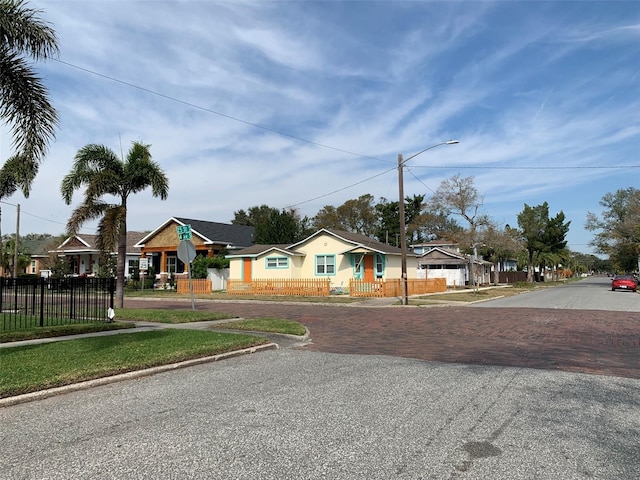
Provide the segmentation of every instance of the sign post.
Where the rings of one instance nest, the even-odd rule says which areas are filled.
[[[192,236],[191,227],[191,225],[184,225],[180,226],[177,226],[176,228],[178,236],[179,241],[191,240]]]
[[[141,289],[144,290],[145,276],[145,274],[148,269],[148,259],[146,258],[140,258],[139,261],[139,268],[142,278],[142,285]]]
[[[191,275],[191,262],[195,259],[196,255],[195,247],[189,239],[181,240],[178,246],[177,253],[178,258],[184,263],[188,265],[188,276],[191,299],[192,306],[192,310],[195,310],[194,296],[193,291],[193,287]],[[189,236],[191,235],[189,230]]]

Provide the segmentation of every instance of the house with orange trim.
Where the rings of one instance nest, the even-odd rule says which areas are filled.
[[[143,236],[134,246],[140,250],[142,258],[147,258],[156,273],[160,283],[165,283],[170,276],[187,274],[189,265],[184,263],[178,256],[178,247],[181,241],[178,235],[178,227],[190,226],[191,242],[194,246],[197,255],[212,257],[222,252],[232,252],[253,245],[254,227],[215,222],[179,217],[170,217],[157,228]]]
[[[402,254],[400,248],[383,243],[363,235],[345,231],[323,228],[299,242],[286,245],[253,245],[226,255],[230,260],[230,280],[239,280],[246,283],[259,279],[328,279],[332,288],[348,288],[351,279],[360,279],[370,283],[376,280],[399,279],[401,275]],[[407,274],[408,278],[417,278],[417,268],[409,268]],[[411,265],[415,265],[415,254],[407,253]]]

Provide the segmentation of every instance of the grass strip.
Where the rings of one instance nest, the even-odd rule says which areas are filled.
[[[306,333],[305,327],[298,323],[290,320],[268,317],[263,318],[247,319],[217,324],[212,328],[218,328],[238,330],[286,334],[302,336]]]
[[[172,324],[226,319],[235,318],[235,315],[218,312],[211,312],[187,310],[146,309],[135,309],[124,308],[116,310],[115,320],[144,321]]]
[[[61,325],[45,327],[32,327],[23,329],[0,332],[0,343],[4,343],[44,338],[65,336],[68,335],[74,335],[104,331],[134,328],[133,324],[115,322],[111,323],[97,322],[95,323]]]
[[[129,333],[99,337],[84,338],[44,344],[0,349],[0,398],[16,395],[156,366],[223,353],[267,343],[268,339],[249,335],[197,330],[163,329],[158,331]]]

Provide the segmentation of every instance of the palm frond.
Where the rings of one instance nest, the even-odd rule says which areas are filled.
[[[78,206],[72,213],[67,223],[67,234],[71,236],[75,235],[83,224],[89,221],[101,218],[107,210],[114,207],[112,205],[102,201],[97,201],[93,202],[87,203],[86,202]]]
[[[29,8],[24,0],[0,1],[0,41],[2,45],[15,52],[26,54],[36,59],[51,57],[59,53],[57,36],[55,31],[48,22],[43,21],[38,15],[43,11]]]

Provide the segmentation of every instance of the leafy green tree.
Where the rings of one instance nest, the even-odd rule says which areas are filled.
[[[614,270],[622,272],[635,271],[638,267],[638,256],[640,252],[640,190],[632,187],[624,189],[619,189],[615,192],[605,194],[599,202],[603,209],[601,217],[589,211],[584,228],[595,233],[590,245],[595,248],[596,252],[608,256]]]
[[[245,225],[254,227],[254,241],[259,244],[283,244],[294,243],[304,238],[310,234],[310,221],[307,217],[301,218],[299,214],[293,209],[287,210],[280,210],[263,204],[263,205],[251,207],[248,211],[242,210],[234,212],[234,218],[231,223],[237,225]]]
[[[566,242],[565,238],[571,222],[565,222],[565,214],[561,211],[553,218],[549,218],[548,202],[534,207],[525,204],[523,210],[517,217],[518,222],[524,242],[524,246],[526,251],[527,279],[530,283],[534,281],[534,266],[547,266],[552,258],[548,255],[555,254],[566,248]]]
[[[337,208],[337,214],[340,221],[348,231],[368,236],[374,236],[377,225],[377,218],[375,211],[374,197],[369,194],[365,194],[356,199],[348,200]]]
[[[2,244],[2,248],[0,261],[4,272],[13,272],[16,257],[15,242],[15,237],[6,237]],[[18,244],[17,266],[17,270],[22,271],[30,264],[31,259],[29,254],[21,250]]]
[[[265,204],[251,207],[246,211],[241,209],[241,210],[234,212],[234,218],[231,222],[232,224],[250,226],[256,227],[260,223],[267,220],[269,216],[274,210],[278,212],[278,210]]]
[[[347,227],[342,223],[336,207],[330,205],[326,205],[320,210],[316,214],[312,219],[311,223],[315,230],[318,230],[324,228],[339,230],[347,230]]]
[[[168,196],[169,182],[164,172],[157,163],[152,160],[150,146],[134,141],[125,159],[121,160],[112,150],[103,145],[91,144],[85,146],[77,152],[71,172],[64,177],[61,186],[62,197],[66,204],[70,204],[75,190],[85,186],[84,202],[75,209],[67,223],[67,235],[74,236],[83,224],[88,221],[99,219],[97,234],[97,247],[104,252],[113,251],[117,244],[116,307],[123,308],[127,223],[127,202],[129,197],[150,187],[153,196],[165,200]],[[103,197],[113,197],[119,203],[108,203]]]
[[[59,256],[54,254],[49,258],[48,266],[51,271],[51,278],[58,279],[63,278],[72,274],[71,263],[63,256]]]
[[[523,249],[521,234],[517,229],[511,227],[507,224],[503,229],[490,225],[484,232],[481,239],[482,244],[478,251],[482,257],[488,259],[497,266],[494,270],[494,283],[498,284],[499,278],[499,265],[504,263],[509,260],[516,259],[518,255]]]
[[[390,201],[383,197],[382,197],[375,207],[378,218],[378,227],[376,236],[379,241],[400,247],[399,234],[400,230],[399,215],[399,202],[395,201]]]
[[[293,243],[299,239],[300,224],[298,219],[294,212],[285,210],[279,211],[274,209],[267,218],[262,221],[255,226],[254,238],[256,243],[265,244],[286,244]]]
[[[49,142],[55,137],[55,129],[58,120],[56,111],[48,97],[48,92],[41,79],[27,60],[42,60],[58,55],[58,41],[54,29],[46,22],[40,18],[41,11],[29,8],[24,0],[0,0],[0,116],[10,127],[16,152],[9,161],[20,163],[30,173],[21,179],[27,183],[17,182],[22,187],[29,187],[38,170],[38,166],[45,156]]]

